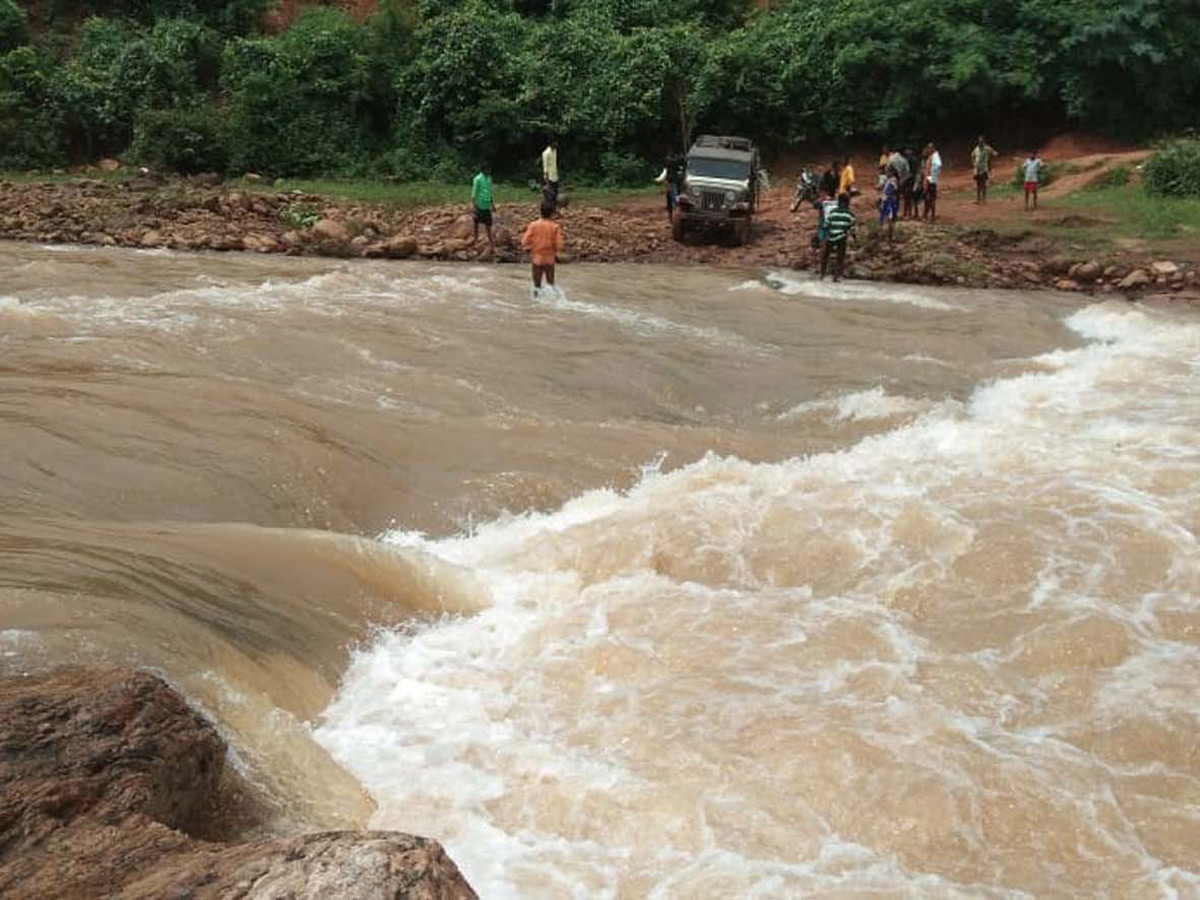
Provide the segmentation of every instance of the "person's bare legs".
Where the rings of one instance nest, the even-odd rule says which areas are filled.
[[[492,224],[488,223],[485,227],[489,246],[489,252],[492,258],[495,259],[495,249]]]
[[[1038,207],[1038,189],[1035,185],[1032,192],[1033,200],[1033,210],[1036,211]]]
[[[555,265],[548,265],[543,267],[547,284],[552,287],[555,286]]]
[[[844,239],[838,242],[834,264],[833,281],[836,283],[840,281],[843,274],[848,240]]]
[[[821,254],[820,277],[823,280],[826,274],[827,267],[831,250],[831,244],[827,239],[822,246]]]
[[[535,291],[541,289],[543,277],[542,266],[533,263],[532,268],[532,278]]]

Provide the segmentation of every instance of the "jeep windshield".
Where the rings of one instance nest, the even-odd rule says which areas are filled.
[[[695,156],[689,156],[687,164],[688,175],[692,177],[721,179],[739,181],[746,181],[749,177],[749,162],[744,160]]]

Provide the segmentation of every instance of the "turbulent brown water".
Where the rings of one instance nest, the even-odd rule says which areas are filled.
[[[219,721],[283,828],[371,824],[439,837],[484,897],[1200,897],[1200,318],[1040,295],[959,292],[865,284],[820,285],[788,273],[568,266],[561,296],[531,297],[524,270],[137,253],[0,245],[0,465],[0,668],[11,673],[67,661],[145,664],[163,673]]]

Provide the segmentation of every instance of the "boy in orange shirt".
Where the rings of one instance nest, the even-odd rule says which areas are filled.
[[[553,221],[554,207],[548,203],[543,203],[541,210],[541,217],[528,225],[522,237],[522,247],[531,253],[532,276],[535,289],[540,289],[544,277],[550,286],[555,286],[555,274],[556,254],[564,248],[564,237],[560,226]]]

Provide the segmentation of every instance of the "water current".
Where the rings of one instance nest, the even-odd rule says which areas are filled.
[[[156,669],[216,719],[280,830],[376,825],[439,838],[484,898],[1196,897],[1200,885],[1200,316],[1067,297],[816,282],[789,272],[566,266],[560,294],[532,297],[522,268],[340,262],[0,245],[0,672],[30,671],[65,662],[131,664]]]

